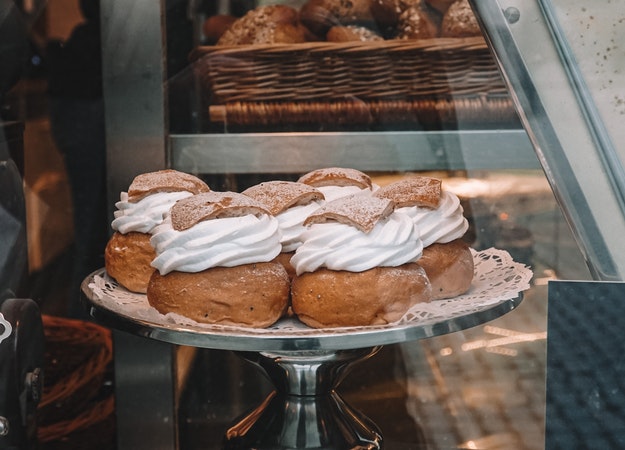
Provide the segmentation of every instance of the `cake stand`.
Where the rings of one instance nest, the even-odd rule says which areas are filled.
[[[198,324],[182,317],[173,315],[163,316],[150,307],[144,295],[131,293],[122,288],[101,269],[85,279],[81,288],[92,317],[104,325],[144,337],[179,345],[234,351],[260,369],[274,383],[275,389],[264,402],[229,428],[224,437],[224,449],[381,449],[383,438],[379,429],[371,420],[352,408],[341,398],[336,389],[354,363],[373,356],[384,345],[438,336],[472,327],[494,319],[512,310],[521,302],[523,290],[528,289],[532,271],[513,261],[506,252],[493,254],[488,252],[474,253],[476,275],[469,295],[431,303],[415,308],[398,323],[378,326],[329,329],[310,329],[293,318],[285,318],[269,329],[252,329],[240,327]]]

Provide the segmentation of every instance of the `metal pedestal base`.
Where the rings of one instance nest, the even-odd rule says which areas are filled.
[[[347,405],[335,390],[353,364],[376,354],[380,347],[372,347],[363,349],[289,352],[241,352],[240,355],[260,368],[277,387],[259,407],[238,420],[237,424],[227,430],[224,442],[224,449],[382,449],[382,434],[372,421]]]

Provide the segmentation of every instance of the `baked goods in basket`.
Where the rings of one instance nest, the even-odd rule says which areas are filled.
[[[304,242],[297,249],[291,261],[298,275],[292,280],[291,293],[293,311],[302,322],[312,327],[336,327],[387,324],[398,320],[416,303],[429,301],[431,297],[431,287],[424,270],[415,262],[421,257],[422,246],[413,223],[408,216],[393,211],[394,205],[392,201],[364,195],[352,195],[329,202],[310,216],[305,222],[310,228],[303,234]]]
[[[163,223],[154,231],[151,241],[158,255],[151,264],[156,268],[151,277],[147,291],[148,302],[162,314],[176,313],[202,323],[223,324],[254,327],[267,327],[277,321],[288,309],[289,279],[283,265],[272,261],[281,251],[279,223],[262,204],[243,194],[232,192],[208,192],[180,200],[173,206]]]
[[[323,195],[318,189],[303,183],[284,181],[269,181],[250,187],[241,193],[254,199],[264,205],[270,213],[274,215],[278,221],[281,233],[281,241],[282,249],[280,254],[276,257],[276,261],[281,263],[286,269],[290,279],[295,275],[295,271],[290,263],[290,259],[302,242],[302,233],[307,229],[303,224],[307,217],[321,207],[325,199]]]
[[[457,196],[451,192],[443,190],[441,180],[433,178],[416,176],[406,178],[379,188],[373,196],[393,200],[396,212],[407,215],[414,223],[419,232],[420,239],[424,247],[422,257],[417,261],[425,270],[432,285],[432,299],[450,298],[464,293],[470,288],[474,272],[473,258],[470,248],[462,239],[468,228],[468,222],[463,213],[463,209]]]
[[[150,264],[155,254],[150,242],[151,232],[163,221],[163,216],[176,201],[198,193],[207,192],[211,189],[200,179],[192,175],[174,170],[163,170],[139,175],[132,181],[127,192],[122,192],[111,225],[114,231],[105,249],[105,266],[107,273],[118,281],[123,286],[133,292],[145,293],[153,269]]]
[[[300,24],[297,10],[286,5],[268,5],[255,8],[242,17],[233,22],[230,26],[219,38],[216,45],[239,45],[262,44],[291,43],[299,43],[307,41],[307,30]]]
[[[468,0],[457,0],[449,6],[443,17],[441,28],[441,36],[446,37],[469,37],[481,35],[481,30],[474,14]]]

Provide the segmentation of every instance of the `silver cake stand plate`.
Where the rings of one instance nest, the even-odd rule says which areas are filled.
[[[384,345],[428,338],[466,329],[490,321],[514,309],[522,301],[522,291],[528,288],[532,273],[528,268],[513,261],[505,251],[491,249],[474,254],[476,271],[472,287],[467,295],[416,306],[397,323],[377,326],[322,329],[312,329],[302,324],[294,317],[284,318],[268,329],[255,329],[231,326],[199,324],[181,316],[160,314],[149,305],[145,295],[132,293],[120,286],[101,269],[88,276],[82,284],[82,291],[92,317],[100,323],[119,330],[173,344],[234,351],[263,371],[277,388],[261,405],[235,422],[224,435],[224,449],[382,449],[382,433],[372,421],[351,407],[339,396],[336,389],[354,363],[373,356]]]

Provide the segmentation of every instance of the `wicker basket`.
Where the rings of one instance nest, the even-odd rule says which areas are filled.
[[[357,98],[365,101],[398,99],[403,100],[432,96],[507,93],[498,70],[483,38],[442,38],[423,40],[390,40],[375,42],[330,43],[326,42],[222,47],[198,47],[191,57],[202,87],[210,92],[214,103],[221,104],[238,101],[254,102],[343,100],[347,98]]]
[[[468,38],[441,38],[422,40],[395,40],[339,43],[321,42],[223,47],[217,46],[198,47],[191,55],[195,75],[203,95],[208,100],[211,110],[211,120],[223,120],[225,113],[232,123],[258,123],[254,118],[261,109],[267,121],[300,120],[304,117],[317,114],[322,118],[325,112],[342,115],[344,120],[362,123],[362,105],[388,112],[397,104],[405,110],[438,102],[437,111],[444,113],[443,108],[455,106],[454,101],[469,99],[479,99],[470,106],[491,106],[490,99],[495,99],[495,113],[503,106],[504,116],[508,117],[513,109],[499,72],[483,37]],[[229,109],[215,108],[215,105],[227,105]],[[248,109],[251,117],[242,118]],[[364,121],[371,120],[371,115],[367,113]]]
[[[112,359],[112,341],[110,331],[95,324],[83,321],[43,315],[43,319],[46,348],[44,372],[44,389],[37,413],[39,440],[49,448],[54,448],[54,443],[58,440],[62,448],[106,448],[105,443],[112,439],[114,399],[112,393],[103,388],[105,377],[110,372]],[[77,438],[80,434],[88,432],[93,438],[87,441]],[[99,441],[96,446],[95,439]]]

